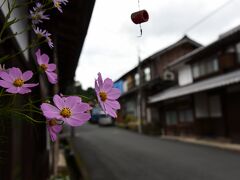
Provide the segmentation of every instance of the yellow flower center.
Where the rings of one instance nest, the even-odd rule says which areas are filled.
[[[51,126],[59,125],[57,123],[57,120],[55,119],[50,119],[52,120],[48,121],[48,125]]]
[[[35,20],[41,19],[41,16],[39,14],[36,14],[31,18]]]
[[[13,85],[17,87],[21,87],[24,83],[25,82],[21,79],[16,79],[13,83]]]
[[[61,4],[60,2],[56,2],[55,5],[56,8],[59,8]]]
[[[72,114],[70,109],[68,108],[63,108],[60,113],[60,115],[64,117],[65,118],[69,118],[71,115]]]
[[[46,64],[41,64],[40,66],[44,72],[45,71],[46,71],[48,67]]]
[[[99,92],[100,99],[104,102],[106,101],[107,97],[107,93],[105,92]]]

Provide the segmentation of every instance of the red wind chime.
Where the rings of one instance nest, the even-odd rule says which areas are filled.
[[[139,24],[140,31],[140,35],[139,37],[143,36],[142,35],[142,30],[141,23],[147,22],[149,18],[149,15],[147,11],[145,10],[140,10],[140,5],[139,0],[138,1],[138,3],[139,11],[135,12],[131,14],[131,18],[133,22],[133,23],[138,24]]]

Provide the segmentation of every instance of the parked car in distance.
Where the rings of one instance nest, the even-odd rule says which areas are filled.
[[[98,123],[99,118],[102,113],[101,111],[102,111],[100,107],[94,107],[91,112],[91,117],[90,122],[96,124]]]
[[[102,115],[99,119],[98,124],[102,126],[107,126],[114,125],[114,119],[108,115],[103,114],[105,115],[103,117]]]
[[[92,116],[90,120],[91,123],[93,123],[105,126],[108,125],[114,125],[114,119],[112,118],[108,115],[106,115],[104,111],[98,106],[96,108],[95,106],[92,110]]]

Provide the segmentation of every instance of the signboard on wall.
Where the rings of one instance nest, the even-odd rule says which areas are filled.
[[[124,91],[123,88],[123,80],[120,80],[114,83],[114,87],[119,89],[121,91],[121,95]]]

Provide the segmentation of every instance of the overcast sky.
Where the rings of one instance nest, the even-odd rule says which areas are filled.
[[[118,79],[122,75],[137,65],[138,61],[137,57],[138,53],[138,49],[140,49],[141,60],[166,47],[182,38],[188,28],[206,16],[225,3],[229,1],[227,5],[216,13],[194,28],[187,32],[187,35],[194,40],[204,45],[206,45],[217,39],[220,34],[240,24],[240,16],[239,12],[240,6],[240,0],[164,0],[140,0],[140,9],[146,9],[149,14],[149,21],[142,24],[143,36],[139,38],[139,26],[134,24],[130,19],[131,13],[138,11],[138,0],[96,0],[94,9],[88,32],[80,58],[76,74],[75,80],[80,81],[84,89],[94,86],[94,80],[97,76],[97,72],[101,72],[104,78],[109,77],[114,80]]]

